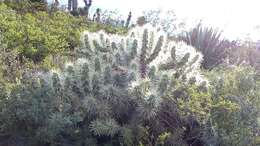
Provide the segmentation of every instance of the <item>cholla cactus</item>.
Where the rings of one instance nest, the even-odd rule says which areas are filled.
[[[132,17],[132,12],[130,11],[127,19],[125,27],[128,28]]]
[[[68,11],[70,11],[74,13],[76,13],[78,8],[78,1],[76,0],[68,0]]]
[[[135,28],[126,36],[109,35],[103,32],[95,33],[91,33],[85,32],[84,37],[84,46],[78,52],[79,58],[83,58],[82,53],[91,60],[95,60],[95,58],[99,58],[102,65],[111,66],[113,71],[125,71],[129,73],[132,72],[138,81],[145,78],[152,78],[150,73],[154,72],[153,74],[159,76],[166,74],[171,77],[174,73],[178,77],[187,76],[184,78],[191,78],[193,75],[199,79],[200,75],[199,71],[200,63],[202,59],[202,55],[193,48],[194,47],[189,46],[182,42],[177,42],[171,41],[167,39],[166,35],[159,30],[148,26],[144,26],[146,27]]]
[[[158,127],[154,128],[152,136],[146,139],[154,139],[150,145],[155,145],[160,132],[156,131],[156,128],[161,128],[160,121],[156,119],[159,113],[163,112],[162,107],[163,98],[172,90],[173,82],[178,79],[185,83],[200,83],[192,75],[199,75],[199,66],[202,56],[191,47],[181,43],[169,41],[166,36],[157,29],[146,26],[141,28],[135,28],[126,36],[110,35],[103,32],[95,33],[91,33],[85,32],[82,45],[77,51],[77,60],[73,63],[67,63],[65,71],[53,71],[47,74],[40,74],[39,76],[44,86],[36,88],[38,90],[29,90],[28,94],[34,95],[35,101],[41,103],[41,98],[37,98],[39,93],[48,93],[48,107],[45,116],[50,118],[45,121],[41,121],[35,125],[45,123],[49,128],[55,127],[54,132],[47,133],[43,130],[38,136],[46,135],[55,141],[56,138],[73,133],[78,132],[74,137],[82,137],[82,139],[92,139],[98,137],[123,137],[123,143],[129,143],[129,139],[132,139],[131,145],[138,145],[142,138],[135,133],[146,133],[147,125],[155,121]],[[72,127],[65,130],[66,126]],[[54,120],[57,124],[52,125]],[[50,117],[49,113],[53,114]]]
[[[150,120],[155,117],[162,97],[166,94],[174,79],[180,79],[187,83],[200,83],[204,80],[200,73],[200,63],[202,59],[202,55],[193,48],[182,42],[169,41],[165,34],[158,29],[147,26],[143,27],[132,29],[127,36],[111,35],[101,31],[97,33],[93,33],[85,32],[83,36],[83,44],[81,48],[77,50],[78,62],[85,62],[82,67],[82,63],[75,63],[73,67],[84,69],[83,74],[82,83],[85,95],[91,95],[95,98],[104,98],[109,100],[108,103],[103,101],[100,103],[95,99],[87,99],[85,104],[90,105],[88,111],[92,111],[94,109],[100,113],[98,115],[103,121],[98,123],[105,123],[104,117],[110,118],[109,110],[116,108],[115,114],[119,116],[130,108],[127,102],[138,102],[137,110],[142,120]],[[122,99],[123,97],[128,98],[128,100]],[[110,126],[114,128],[119,126]],[[100,134],[99,130],[95,132]],[[100,104],[92,104],[96,102]],[[101,103],[102,107],[99,107]],[[94,131],[92,126],[92,131]]]

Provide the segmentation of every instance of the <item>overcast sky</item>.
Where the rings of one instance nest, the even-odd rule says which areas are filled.
[[[253,39],[260,39],[260,31],[254,31],[255,26],[260,25],[260,0],[93,0],[93,4],[92,11],[98,7],[102,9],[111,9],[109,10],[118,9],[123,16],[127,16],[128,12],[132,11],[134,16],[140,16],[144,10],[155,9],[160,8],[165,10],[168,9],[173,9],[176,13],[177,16],[181,19],[186,19],[189,23],[189,21],[198,20],[202,19],[205,24],[213,26],[222,29],[227,37],[234,39],[237,37],[245,37],[246,33],[250,33]],[[83,5],[83,0],[79,0],[80,5]],[[67,3],[67,0],[60,0],[64,3]]]

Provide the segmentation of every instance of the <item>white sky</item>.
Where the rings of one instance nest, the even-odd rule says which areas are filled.
[[[93,0],[93,4],[92,11],[98,7],[102,9],[111,9],[109,10],[117,9],[121,12],[123,16],[127,16],[128,12],[132,10],[133,16],[140,16],[144,10],[161,8],[162,9],[170,9],[175,11],[177,16],[181,19],[185,19],[189,22],[193,22],[194,20],[198,20],[202,19],[204,24],[210,25],[222,29],[224,32],[226,37],[233,39],[235,39],[238,37],[245,37],[248,32],[253,39],[260,39],[260,31],[257,32],[254,30],[255,26],[260,25],[260,0]],[[80,5],[83,5],[83,0],[79,0]],[[66,3],[68,0],[60,0]]]

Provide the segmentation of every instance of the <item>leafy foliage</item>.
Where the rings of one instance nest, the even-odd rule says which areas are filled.
[[[259,81],[258,76],[254,70],[250,68],[244,67],[234,67],[236,68],[223,69],[217,70],[209,75],[213,78],[212,83],[213,92],[212,94],[214,98],[213,102],[217,104],[212,108],[211,117],[211,122],[212,130],[215,140],[211,141],[209,140],[210,143],[215,143],[215,145],[235,145],[239,146],[246,145],[258,145],[254,143],[254,142],[258,135],[259,137],[259,124],[257,119],[259,118]]]
[[[71,16],[59,11],[50,16],[45,12],[39,12],[35,14],[29,13],[22,15],[18,14],[13,10],[9,8],[5,5],[1,3],[0,8],[1,13],[0,14],[0,30],[3,37],[3,41],[6,45],[6,51],[18,51],[20,56],[24,56],[36,62],[41,62],[47,55],[65,52],[75,48],[79,44],[80,32],[82,27],[80,19],[76,19]]]
[[[4,0],[0,2],[3,3],[7,5],[9,7],[21,14],[30,13],[36,13],[41,11],[45,11],[45,13],[48,9],[47,1],[43,0],[21,0],[17,1],[13,0]]]

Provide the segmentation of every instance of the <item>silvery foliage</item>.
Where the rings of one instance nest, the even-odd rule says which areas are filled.
[[[152,87],[150,88],[149,92],[157,92],[151,94],[160,94],[152,88],[160,88],[158,86],[163,77],[167,76],[167,81],[174,75],[187,80],[195,78],[197,83],[199,84],[206,81],[200,73],[200,63],[202,60],[202,55],[192,47],[185,44],[186,43],[180,42],[170,41],[165,33],[157,28],[147,25],[146,26],[133,28],[126,36],[111,35],[101,31],[97,33],[93,33],[85,32],[83,38],[84,45],[78,50],[78,62],[87,62],[91,66],[90,70],[94,71],[94,61],[97,57],[100,62],[102,72],[104,72],[106,67],[111,68],[111,71],[118,72],[123,72],[134,78],[126,84],[130,89],[134,89],[132,87],[138,86],[143,82],[151,82]]]
[[[186,27],[185,22],[185,21],[178,18],[173,10],[164,10],[158,9],[156,10],[144,11],[143,14],[146,20],[146,22],[150,24],[155,27],[156,26],[160,26],[160,28],[170,36],[175,36],[178,34],[183,33]]]
[[[59,107],[61,111],[82,111],[76,113],[80,115],[88,115],[90,123],[88,127],[93,134],[99,136],[113,136],[121,132],[124,127],[118,119],[127,113],[132,115],[127,117],[132,117],[134,121],[143,120],[151,120],[156,116],[163,96],[167,94],[167,90],[172,88],[171,82],[177,78],[188,84],[191,80],[197,84],[200,84],[206,81],[200,73],[200,63],[202,59],[202,55],[193,48],[182,42],[176,42],[168,40],[165,33],[157,29],[150,26],[133,28],[128,34],[124,36],[107,34],[102,31],[96,33],[84,32],[82,39],[82,46],[76,50],[76,61],[67,63],[65,71],[58,71],[54,70],[46,74],[41,75],[47,83],[52,83],[52,87],[56,94],[60,96],[61,105]],[[134,107],[137,113],[132,113]]]

